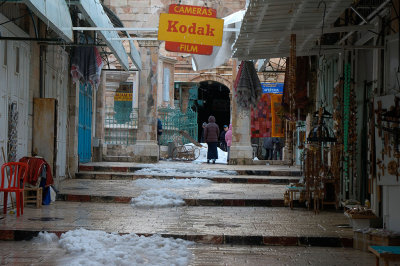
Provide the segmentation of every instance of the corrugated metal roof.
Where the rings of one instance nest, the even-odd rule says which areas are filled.
[[[73,0],[69,2],[76,5],[85,17],[88,22],[94,27],[112,28],[113,26],[109,18],[106,14],[99,0]],[[128,56],[122,43],[120,40],[114,40],[119,37],[118,33],[115,31],[100,30],[99,32],[103,40],[107,45],[117,59],[125,70],[129,70],[129,63]]]
[[[290,42],[290,37],[291,33],[296,33],[297,39],[297,55],[307,54],[315,45],[315,41],[320,37],[324,11],[324,4],[322,3],[318,6],[321,1],[326,4],[326,10],[324,28],[330,28],[332,23],[342,14],[342,12],[352,4],[353,0],[331,0],[327,1],[313,0],[251,0],[243,20],[240,33],[234,45],[234,52],[233,57],[243,60],[248,59],[259,59],[289,56]]]
[[[56,32],[67,42],[73,42],[72,22],[67,4],[64,0],[54,0],[50,1],[42,0],[24,0],[24,2],[43,22],[47,24]]]

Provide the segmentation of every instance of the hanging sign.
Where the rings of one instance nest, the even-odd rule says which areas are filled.
[[[216,10],[214,9],[203,7],[173,4],[169,6],[169,14],[176,14],[194,16],[199,16],[216,18]],[[191,44],[191,45],[184,43],[166,41],[165,44],[165,48],[167,51],[187,53],[209,55],[211,55],[213,50],[213,46],[207,45],[195,45]]]
[[[114,101],[132,101],[133,98],[132,93],[116,93],[114,97]]]
[[[167,51],[187,53],[198,54],[203,54],[210,55],[212,52],[212,46],[221,46],[222,42],[223,29],[224,19],[216,19],[216,10],[209,8],[196,6],[178,5],[170,5],[169,10],[169,14],[161,14],[160,18],[158,34],[158,40],[163,40],[167,42],[165,47]]]
[[[262,92],[263,94],[267,93],[278,94],[283,94],[283,88],[284,84],[282,83],[272,83],[262,82],[261,84],[262,88]]]

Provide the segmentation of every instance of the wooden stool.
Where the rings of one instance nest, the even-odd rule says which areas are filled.
[[[24,190],[24,206],[28,203],[32,203],[36,204],[36,207],[39,208],[42,206],[42,187],[30,188],[32,187],[25,187]]]
[[[371,252],[376,256],[376,266],[379,266],[379,260],[381,257],[384,261],[384,266],[389,266],[389,262],[392,261],[400,261],[400,246],[369,246],[368,249]]]

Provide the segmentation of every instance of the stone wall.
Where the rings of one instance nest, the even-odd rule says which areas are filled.
[[[123,22],[125,27],[158,27],[159,13],[168,13],[168,6],[171,4],[177,4],[179,1],[163,0],[104,0],[104,4],[112,10],[119,18]],[[204,1],[186,0],[181,3],[185,5],[208,6],[217,10],[217,17],[221,18],[231,14],[232,13],[244,9],[246,0],[220,0]]]

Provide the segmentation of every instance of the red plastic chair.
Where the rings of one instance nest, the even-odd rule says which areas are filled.
[[[6,214],[7,210],[8,192],[13,193],[11,192],[16,192],[16,199],[17,217],[23,214],[23,195],[25,182],[27,178],[28,170],[28,164],[24,163],[16,162],[9,162],[11,163],[6,163],[2,165],[1,170],[1,183],[0,192],[4,192],[4,202],[3,200],[4,208],[4,214]]]

